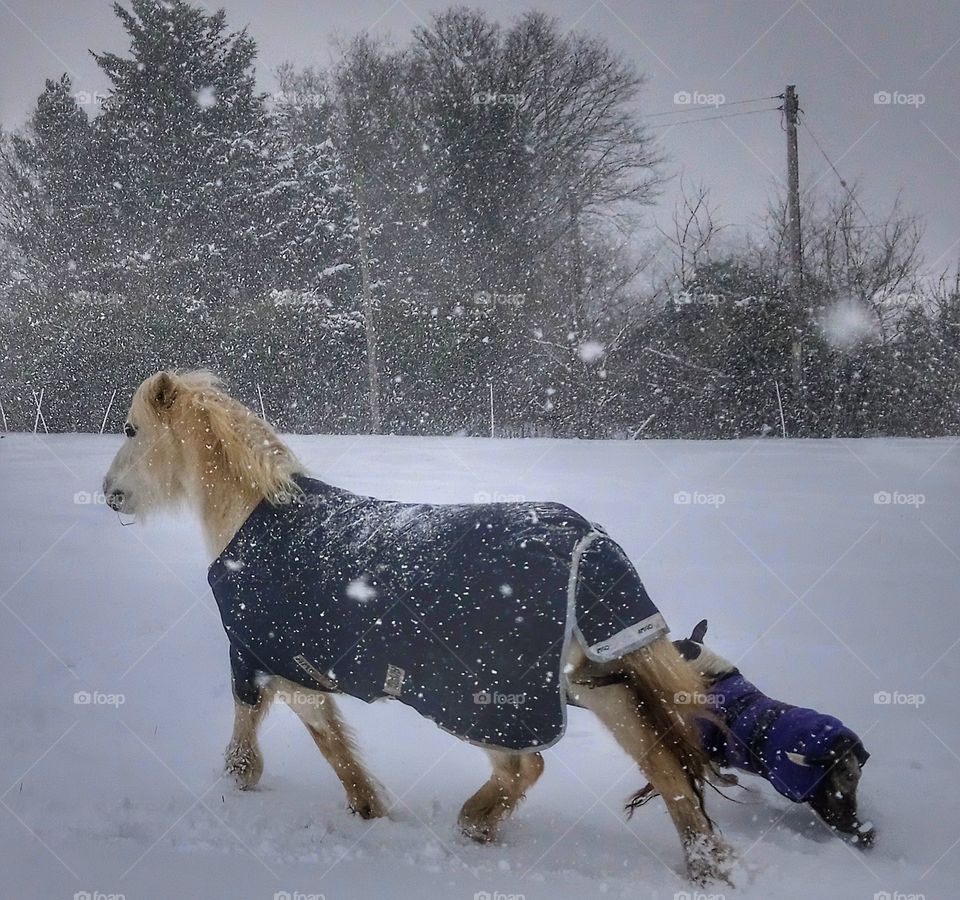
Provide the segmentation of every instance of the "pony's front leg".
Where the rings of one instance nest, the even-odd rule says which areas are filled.
[[[541,753],[519,753],[489,749],[487,753],[493,768],[490,778],[463,806],[460,812],[458,822],[463,834],[480,843],[486,843],[495,840],[500,823],[512,813],[542,774],[544,765]]]
[[[277,696],[287,703],[304,724],[315,743],[340,780],[346,792],[350,809],[364,819],[380,818],[387,813],[380,796],[380,787],[362,763],[351,731],[341,717],[332,695],[324,692],[307,690],[281,678],[273,678]]]
[[[253,788],[260,780],[263,770],[263,759],[257,739],[257,730],[272,700],[272,693],[263,689],[257,691],[257,701],[252,704],[242,702],[235,697],[235,713],[233,733],[225,754],[225,774],[232,777],[241,791]]]

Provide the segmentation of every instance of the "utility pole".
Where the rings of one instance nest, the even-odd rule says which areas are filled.
[[[799,104],[795,85],[787,85],[784,94],[784,111],[787,140],[787,239],[790,268],[789,283],[793,314],[792,369],[792,379],[797,401],[801,390],[803,370],[802,355],[803,298],[799,176],[797,127],[798,123]]]

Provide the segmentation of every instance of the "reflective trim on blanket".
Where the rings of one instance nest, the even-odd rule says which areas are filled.
[[[597,662],[609,662],[640,648],[669,633],[669,628],[648,594],[633,566],[623,551],[600,527],[595,528],[576,544],[572,557],[568,593],[573,611],[574,631],[581,640],[588,658]]]

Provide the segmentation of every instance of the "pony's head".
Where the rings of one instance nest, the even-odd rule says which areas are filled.
[[[198,508],[207,523],[221,511],[255,506],[263,498],[277,503],[300,492],[291,476],[303,470],[290,450],[280,441],[270,425],[226,394],[216,376],[204,371],[183,372],[161,371],[146,379],[135,392],[124,428],[126,439],[107,472],[103,487],[108,506],[117,511],[142,517],[154,511],[185,504]]]

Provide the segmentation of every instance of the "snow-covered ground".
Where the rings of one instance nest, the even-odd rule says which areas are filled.
[[[960,720],[956,690],[960,679],[960,450],[952,440],[641,442],[303,437],[290,440],[317,475],[357,491],[406,500],[558,499],[600,522],[627,548],[675,632],[684,633],[703,615],[711,619],[712,644],[770,694],[836,714],[861,733],[871,754],[861,786],[862,809],[880,832],[877,847],[864,854],[826,833],[806,808],[792,805],[756,779],[733,793],[739,804],[711,797],[712,812],[741,856],[736,889],[696,891],[682,879],[681,846],[659,802],[625,822],[619,805],[644,780],[585,711],[572,710],[567,737],[546,754],[546,773],[494,847],[473,846],[454,830],[459,805],[488,775],[482,752],[448,737],[398,703],[341,702],[373,769],[393,797],[390,819],[369,823],[350,815],[335,777],[289,709],[274,708],[263,731],[266,772],[258,790],[241,794],[219,775],[232,717],[225,638],[205,580],[205,561],[197,527],[186,519],[122,528],[116,515],[89,500],[120,441],[114,437],[8,435],[0,439],[0,673],[0,793],[0,897],[69,898],[80,892],[140,898],[322,896],[329,900],[358,898],[605,897],[854,898],[906,895],[954,899],[960,891]]]

